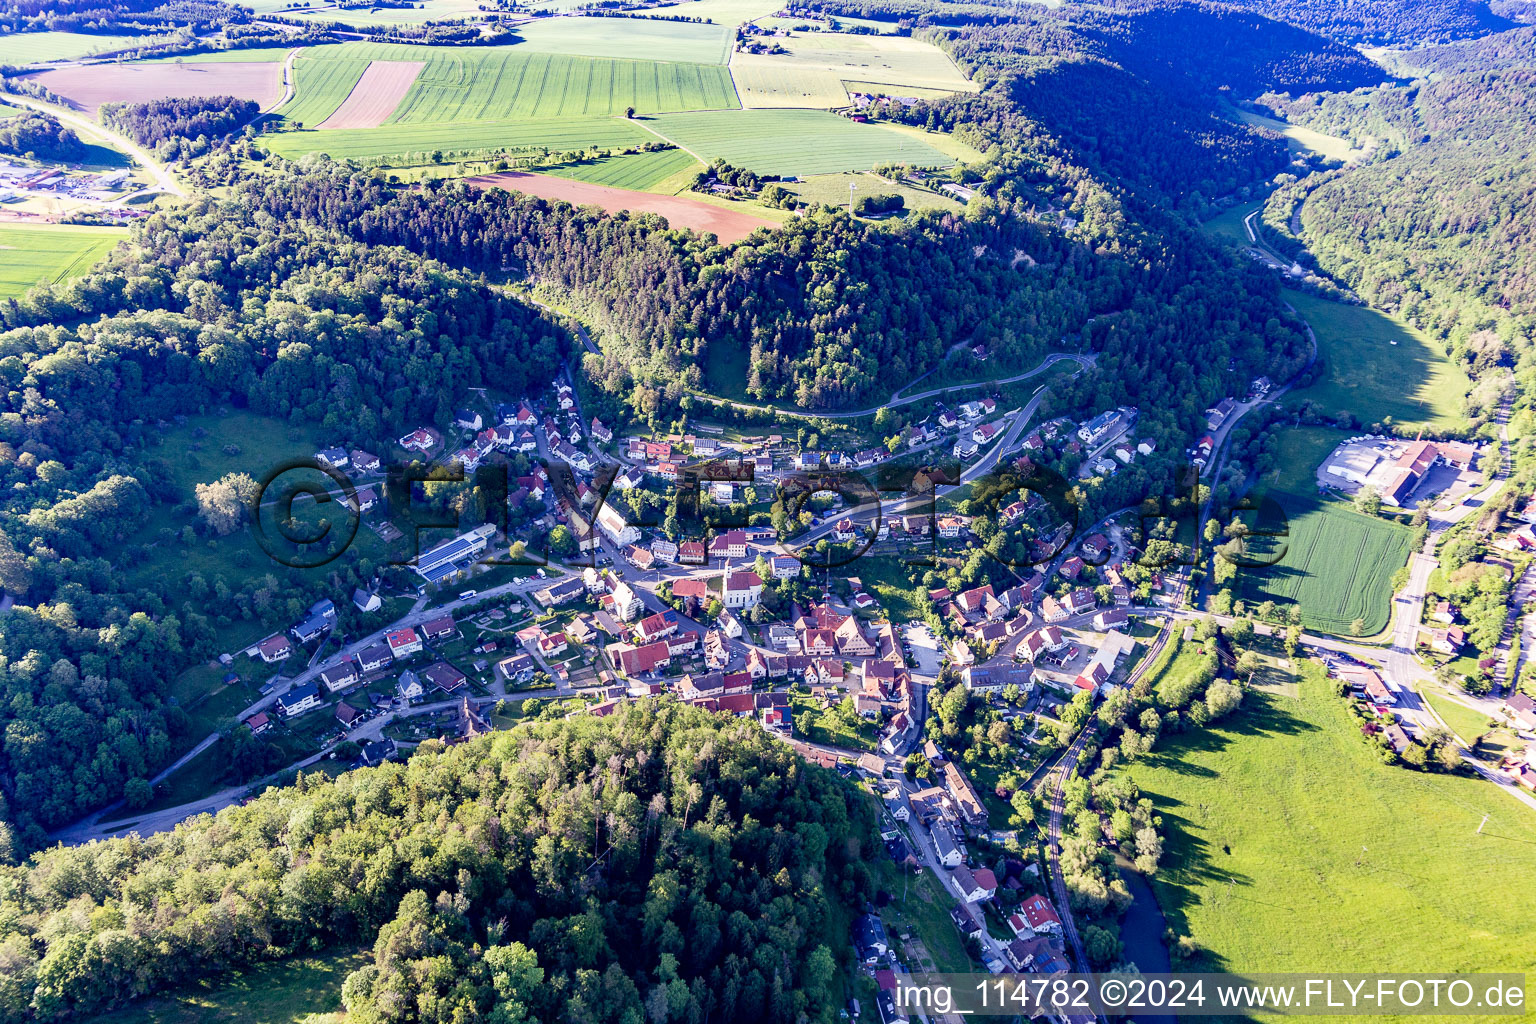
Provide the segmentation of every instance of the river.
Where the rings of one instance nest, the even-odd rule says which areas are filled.
[[[1135,964],[1142,974],[1171,973],[1171,961],[1164,937],[1167,925],[1152,888],[1146,878],[1122,858],[1116,858],[1121,875],[1134,899],[1121,921],[1121,936],[1126,960]],[[1136,1024],[1176,1024],[1177,1016],[1136,1014]]]

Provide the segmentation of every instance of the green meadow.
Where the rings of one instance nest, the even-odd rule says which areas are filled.
[[[908,163],[919,166],[951,165],[954,160],[921,138],[854,121],[825,111],[802,109],[767,109],[763,110],[713,110],[664,114],[646,119],[648,125],[663,136],[708,161],[720,156],[731,164],[763,174],[813,175],[865,170],[887,163]]]
[[[127,237],[127,231],[119,228],[54,225],[0,225],[0,298],[18,297],[41,282],[55,283],[82,275],[117,243]]]
[[[1313,328],[1324,368],[1322,379],[1308,387],[1287,393],[1286,402],[1313,401],[1329,412],[1347,408],[1366,424],[1388,421],[1405,429],[1450,430],[1462,425],[1462,399],[1471,385],[1464,371],[1449,361],[1442,348],[1427,336],[1396,319],[1369,307],[1342,304],[1297,291],[1286,291],[1286,299]]]
[[[334,158],[361,160],[414,158],[428,160],[433,152],[461,155],[548,150],[558,152],[595,148],[622,148],[654,141],[654,137],[623,119],[602,117],[554,120],[509,120],[429,125],[422,124],[388,125],[380,128],[290,131],[263,136],[262,145],[272,152],[292,159],[313,152],[322,152]]]
[[[1394,972],[1531,971],[1536,968],[1536,921],[1523,894],[1536,867],[1536,815],[1480,778],[1421,773],[1384,765],[1368,745],[1318,667],[1308,663],[1297,680],[1296,696],[1250,690],[1239,713],[1211,728],[1165,739],[1154,752],[1126,769],[1163,818],[1168,841],[1161,868],[1151,881],[1174,933],[1190,937],[1205,951],[1206,969],[1237,972],[1339,970]]]
[[[600,185],[640,191],[654,190],[662,183],[704,169],[691,155],[679,149],[666,149],[658,151],[624,154],[589,162],[542,169],[542,173]]]

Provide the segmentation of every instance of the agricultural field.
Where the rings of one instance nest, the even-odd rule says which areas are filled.
[[[70,66],[42,71],[27,77],[65,97],[76,109],[94,114],[106,102],[142,102],[171,97],[229,95],[254,101],[265,109],[283,96],[282,67],[279,62],[250,62],[230,61],[203,63],[191,61],[184,63],[131,63]]]
[[[670,227],[691,229],[703,233],[714,233],[722,242],[733,242],[747,237],[759,228],[772,226],[772,222],[754,216],[741,209],[726,209],[683,196],[661,195],[609,187],[566,178],[519,172],[506,172],[469,178],[469,183],[479,187],[497,187],[580,206],[597,206],[608,212],[654,213],[665,217]]]
[[[377,60],[422,61],[426,65],[387,123],[444,125],[451,122],[617,115],[631,105],[641,112],[739,107],[728,70],[718,65],[671,63],[646,60],[615,60],[533,52],[518,46],[476,47],[434,47],[396,44],[351,43],[325,48],[300,60],[302,64]],[[302,78],[294,103],[307,102]],[[339,87],[327,86],[327,100]]]
[[[293,63],[294,98],[284,105],[278,112],[287,123],[303,127],[317,127],[334,113],[349,96],[371,62],[366,59],[339,59],[319,58],[302,55]]]
[[[277,13],[307,21],[340,22],[361,27],[385,27],[395,25],[415,25],[434,20],[455,19],[480,19],[483,15],[478,0],[422,0],[410,6],[377,6],[362,5],[342,7],[315,3],[287,3],[279,5],[273,0],[268,0],[264,5],[258,0],[257,13]]]
[[[657,187],[670,179],[679,180],[704,168],[692,156],[682,150],[673,148],[651,152],[623,154],[598,160],[541,169],[541,173],[609,187],[641,191],[661,191]]]
[[[1316,384],[1287,394],[1288,403],[1309,399],[1330,412],[1346,408],[1367,425],[1390,418],[1395,425],[1412,430],[1454,430],[1463,425],[1462,400],[1471,384],[1463,369],[1450,362],[1439,345],[1423,333],[1386,314],[1364,306],[1345,305],[1296,291],[1287,291],[1285,298],[1314,329],[1326,372]]]
[[[655,139],[632,123],[616,118],[599,117],[556,120],[489,121],[472,123],[390,125],[378,128],[321,131],[310,130],[275,133],[262,137],[262,145],[269,151],[292,159],[313,152],[323,152],[334,158],[364,161],[381,159],[409,163],[427,163],[439,152],[448,157],[534,151],[569,152],[595,147],[604,149],[633,147]]]
[[[854,196],[901,195],[905,201],[907,210],[930,208],[953,212],[964,210],[963,204],[948,196],[904,183],[890,181],[870,173],[846,173],[814,176],[783,186],[808,203],[846,206],[849,199],[849,186],[854,185]]]
[[[106,35],[49,31],[0,35],[0,64],[18,65],[70,59],[150,45],[171,38],[163,35]]]
[[[1124,769],[1163,817],[1168,837],[1162,867],[1151,881],[1174,933],[1190,937],[1209,954],[1204,969],[1237,972],[1330,970],[1345,962],[1356,971],[1412,971],[1431,963],[1438,972],[1529,971],[1536,967],[1536,923],[1524,901],[1510,898],[1536,870],[1536,817],[1509,797],[1479,779],[1419,773],[1383,764],[1367,744],[1318,667],[1309,663],[1294,678],[1297,697],[1250,690],[1240,712],[1208,729],[1165,740],[1151,754]]]
[[[664,137],[707,161],[719,156],[732,164],[763,174],[811,175],[867,170],[881,164],[906,163],[923,167],[953,164],[952,159],[926,141],[869,124],[861,124],[825,111],[783,109],[775,110],[712,111],[666,114],[645,119],[646,123]]]
[[[781,9],[784,5],[776,0],[681,0],[681,2],[637,12],[643,16],[668,17],[682,16],[702,18],[729,26],[734,26],[766,17]]]
[[[620,59],[643,58],[656,61],[725,64],[729,58],[733,35],[730,25],[664,21],[652,19],[590,17],[558,17],[538,20],[519,25],[515,28],[521,40],[516,46],[520,51]]]
[[[317,127],[321,130],[372,128],[381,126],[393,112],[424,66],[422,61],[371,61],[344,101]]]
[[[1346,433],[1322,428],[1297,428],[1286,431],[1280,440],[1281,464],[1272,477],[1263,481],[1254,497],[1272,499],[1285,514],[1287,534],[1273,539],[1252,538],[1249,549],[1258,557],[1284,549],[1282,560],[1268,568],[1239,568],[1234,593],[1251,605],[1266,600],[1300,604],[1306,628],[1337,634],[1351,634],[1354,619],[1364,620],[1364,635],[1373,635],[1384,629],[1389,619],[1392,575],[1407,562],[1415,533],[1407,526],[1356,512],[1348,500],[1318,495],[1314,470]],[[1265,528],[1274,529],[1278,524],[1264,521]]]
[[[957,92],[974,92],[978,88],[964,76],[948,56],[932,44],[908,37],[858,35],[824,32],[797,33],[780,42],[789,54],[735,54],[731,63],[745,107],[797,106],[818,107],[838,106],[848,102],[844,83],[860,82],[859,91],[874,91],[904,95],[939,95]]]
[[[57,225],[0,225],[0,298],[18,297],[40,282],[56,283],[82,275],[117,243],[127,237],[127,230],[118,228]]]

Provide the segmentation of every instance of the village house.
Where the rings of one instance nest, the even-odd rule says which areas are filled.
[[[321,671],[319,678],[321,683],[326,690],[334,693],[356,682],[360,677],[354,662],[345,660]]]
[[[321,705],[321,694],[317,685],[311,683],[301,686],[296,686],[277,698],[276,707],[280,715],[286,718],[292,718]]]
[[[293,648],[287,637],[281,634],[277,634],[264,640],[257,644],[255,650],[264,663],[275,663],[286,659],[291,655]]]
[[[996,877],[990,869],[978,868],[973,871],[962,863],[954,869],[950,879],[951,885],[958,895],[968,904],[983,902],[994,897],[997,889]]]
[[[393,659],[398,660],[406,658],[423,650],[423,643],[415,629],[407,627],[403,629],[392,631],[386,634],[385,641],[389,647]]]

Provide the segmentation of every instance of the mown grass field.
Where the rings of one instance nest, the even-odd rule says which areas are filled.
[[[640,191],[652,190],[662,183],[686,173],[701,170],[702,166],[689,154],[679,149],[668,149],[659,151],[617,155],[592,162],[543,169],[541,173],[602,185]]]
[[[739,107],[728,69],[718,65],[672,63],[650,60],[619,60],[534,52],[519,45],[488,47],[439,47],[378,43],[349,43],[321,49],[303,62],[374,60],[424,61],[426,65],[387,123],[392,124],[426,124],[526,118],[536,119],[622,114],[629,105],[642,112],[727,108]],[[294,102],[304,100],[302,85]]]
[[[1450,362],[1435,341],[1392,317],[1368,307],[1341,304],[1296,291],[1286,291],[1285,298],[1313,328],[1326,371],[1317,383],[1285,396],[1289,404],[1311,399],[1331,414],[1343,409],[1353,413],[1367,425],[1390,418],[1392,424],[1414,430],[1454,429],[1463,423],[1461,400],[1471,385],[1466,373]]]
[[[800,32],[776,41],[790,52],[783,54],[735,54],[731,62],[746,107],[800,106],[826,107],[844,104],[846,95],[843,82],[861,82],[862,91],[877,91],[897,95],[907,95],[977,91],[976,87],[936,45],[909,37],[818,32]]]
[[[119,228],[54,225],[0,225],[0,298],[18,297],[42,281],[53,283],[83,275],[89,267],[103,256],[118,242],[127,237],[127,231]]]
[[[516,30],[521,39],[517,49],[533,52],[625,59],[643,58],[657,61],[725,64],[730,56],[731,23],[706,24],[633,18],[561,17],[535,21],[518,26]]]
[[[1414,533],[1404,525],[1362,515],[1346,500],[1317,494],[1314,470],[1347,433],[1323,428],[1295,428],[1281,435],[1281,466],[1255,490],[1257,500],[1271,499],[1286,517],[1284,537],[1250,539],[1250,551],[1263,557],[1284,548],[1283,558],[1270,568],[1239,568],[1235,593],[1250,604],[1269,600],[1300,603],[1306,628],[1348,634],[1355,618],[1364,619],[1364,635],[1373,635],[1385,627],[1390,613],[1391,576],[1408,561]],[[1261,515],[1265,528],[1272,529],[1278,525]]]
[[[301,56],[293,63],[294,97],[278,111],[287,123],[311,127],[319,125],[345,101],[370,63],[368,59],[337,59]]]
[[[954,160],[924,140],[868,124],[861,124],[825,111],[780,109],[772,110],[712,111],[666,114],[647,119],[651,127],[678,145],[688,148],[706,161],[720,156],[732,164],[763,174],[813,175],[865,170],[887,163],[908,163],[919,166],[950,165]]]
[[[452,156],[548,149],[557,152],[580,150],[590,147],[623,148],[654,140],[653,136],[619,118],[582,118],[558,120],[521,120],[429,125],[391,125],[375,128],[275,133],[261,138],[264,148],[292,159],[310,152],[323,152],[337,159],[367,160],[389,158],[427,162],[435,151]]]
[[[0,64],[23,65],[30,63],[70,59],[146,45],[169,38],[168,36],[141,35],[105,35],[49,31],[0,35]]]
[[[1167,839],[1162,867],[1151,881],[1172,928],[1209,951],[1212,969],[1237,972],[1322,970],[1467,972],[1536,970],[1536,923],[1522,894],[1536,866],[1536,815],[1483,780],[1420,773],[1384,765],[1364,742],[1317,666],[1307,664],[1296,697],[1249,691],[1239,712],[1215,727],[1163,740],[1151,755],[1125,769],[1163,817]]]
[[[370,960],[369,953],[349,950],[265,963],[226,975],[214,975],[202,983],[172,994],[149,998],[89,1019],[85,1024],[223,1024],[236,1021],[246,1024],[339,1024],[344,1016],[340,995],[346,976]]]
[[[901,183],[897,183],[865,173],[817,175],[784,186],[808,203],[833,205],[846,207],[849,197],[849,184],[854,186],[854,196],[902,195],[908,210],[932,208],[956,213],[965,207],[951,197]]]

